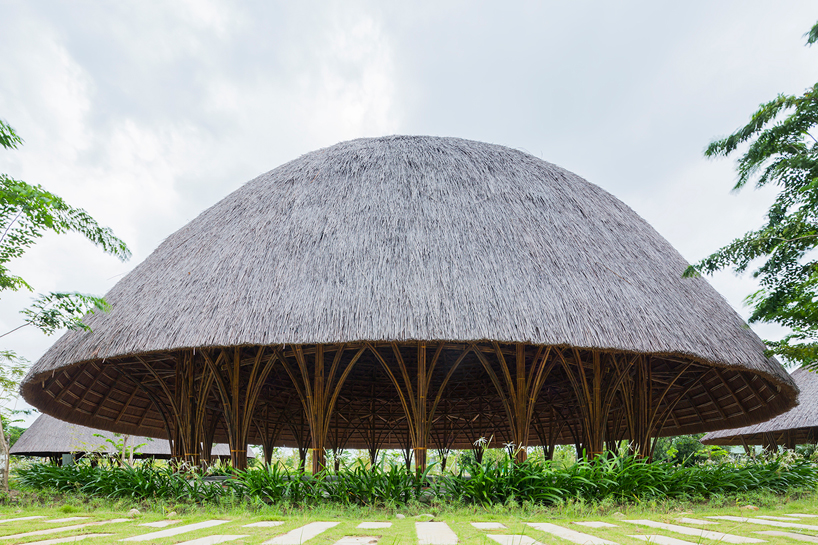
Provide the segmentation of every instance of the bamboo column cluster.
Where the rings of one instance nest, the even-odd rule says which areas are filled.
[[[341,363],[345,348],[344,344],[337,348],[329,372],[325,373],[324,362],[325,347],[317,344],[314,355],[314,363],[311,376],[303,348],[299,345],[294,348],[298,372],[296,372],[285,357],[281,356],[281,362],[292,381],[297,391],[309,424],[312,441],[312,470],[316,473],[325,469],[325,447],[330,422],[337,398],[348,375],[364,351],[363,347],[358,350],[350,362],[341,371]],[[339,378],[335,378],[340,373]]]
[[[398,393],[408,424],[410,445],[414,453],[415,466],[420,472],[426,469],[427,455],[431,426],[443,393],[453,374],[469,352],[474,349],[474,344],[470,344],[459,355],[456,361],[451,365],[442,382],[434,392],[434,399],[429,407],[427,403],[434,371],[440,360],[444,345],[440,342],[427,369],[427,344],[419,341],[416,348],[416,374],[414,379],[397,343],[391,343],[396,368],[393,368],[376,348],[367,342],[368,347],[380,362]]]
[[[229,439],[232,466],[238,469],[245,469],[247,465],[247,457],[248,435],[251,428],[253,415],[259,395],[266,379],[276,361],[280,356],[278,350],[268,355],[264,347],[259,347],[247,377],[243,381],[241,359],[241,348],[221,349],[215,359],[206,351],[201,351],[207,367],[213,376],[220,399]]]
[[[724,380],[719,370],[686,360],[657,369],[650,356],[518,343],[481,342],[461,343],[416,341],[408,342],[239,347],[180,351],[171,366],[159,367],[140,359],[142,374],[137,376],[134,368],[115,367],[121,376],[134,382],[158,409],[172,443],[174,456],[194,466],[207,461],[217,427],[228,436],[233,467],[245,469],[248,440],[252,434],[264,447],[265,462],[270,463],[272,450],[285,430],[296,440],[303,465],[309,450],[314,473],[326,470],[326,449],[332,447],[336,460],[354,431],[364,438],[373,464],[388,435],[405,446],[407,462],[412,457],[418,471],[425,471],[429,448],[434,447],[444,457],[459,435],[474,435],[499,421],[487,414],[499,410],[505,417],[503,432],[517,462],[524,462],[534,436],[549,459],[559,438],[570,432],[579,453],[592,458],[627,437],[635,454],[652,457],[652,442],[673,415],[675,407],[691,389],[710,378]],[[341,419],[337,402],[351,374],[362,359],[380,368],[387,384],[367,384],[362,391],[371,396],[352,409],[362,411],[354,423],[346,416]],[[489,381],[472,393],[476,404],[466,405],[449,397],[460,386],[454,376]],[[385,386],[394,390],[402,415],[377,410],[374,399]],[[290,387],[292,398],[275,399],[284,379]],[[356,401],[348,399],[341,406],[342,411]],[[337,429],[342,420],[349,427]]]
[[[527,374],[525,345],[519,342],[515,346],[515,368],[513,374],[497,342],[493,346],[496,358],[500,365],[504,382],[500,380],[485,355],[480,351],[475,352],[495,387],[508,417],[511,429],[516,461],[523,462],[526,458],[530,431],[536,402],[541,388],[557,361],[555,358],[548,362],[552,347],[539,347]]]

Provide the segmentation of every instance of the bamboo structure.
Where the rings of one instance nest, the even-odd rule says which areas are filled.
[[[343,344],[336,348],[331,368],[326,373],[324,367],[324,345],[317,345],[314,350],[314,364],[310,370],[307,365],[303,347],[296,346],[294,350],[298,373],[296,373],[283,355],[279,358],[295,387],[304,409],[310,428],[313,473],[317,473],[325,468],[325,444],[334,407],[344,382],[365,348],[358,349],[352,359],[345,364],[343,370],[340,369],[345,347]],[[336,379],[338,372],[340,376]]]
[[[818,412],[815,407],[818,402],[818,374],[804,369],[798,369],[792,373],[792,378],[801,391],[799,406],[766,422],[734,429],[727,429],[706,434],[701,440],[704,444],[730,446],[741,445],[751,454],[753,445],[761,445],[766,451],[777,452],[779,447],[794,449],[797,444],[815,444],[818,440]]]
[[[92,454],[117,454],[116,444],[123,442],[124,437],[117,437],[112,433],[104,430],[89,428],[64,422],[48,415],[40,415],[18,439],[9,451],[11,455],[49,458],[55,460],[60,460],[63,454],[73,454],[77,456]],[[147,458],[168,459],[172,457],[170,443],[167,439],[139,436],[130,436],[127,445],[128,449],[135,447],[134,458]],[[228,444],[219,443],[215,446],[204,462],[208,463],[215,459],[230,459],[230,453]],[[250,456],[256,456],[251,451]]]
[[[303,467],[310,452],[312,471],[326,471],[326,451],[365,448],[374,464],[381,449],[401,449],[420,472],[426,468],[430,448],[444,458],[451,449],[472,448],[481,437],[508,446],[519,462],[538,444],[551,457],[557,444],[571,444],[590,458],[626,439],[641,456],[651,457],[654,437],[755,424],[794,407],[799,390],[778,362],[765,356],[765,346],[703,278],[681,278],[687,262],[639,216],[611,195],[571,173],[522,152],[500,146],[452,138],[396,136],[352,141],[307,154],[247,183],[169,237],[105,296],[113,310],[85,318],[91,330],[67,332],[32,368],[21,389],[29,404],[68,421],[124,433],[168,437],[175,456],[196,465],[216,440],[229,442],[234,467],[245,468],[247,444],[263,444],[267,458],[276,446],[296,447]]]

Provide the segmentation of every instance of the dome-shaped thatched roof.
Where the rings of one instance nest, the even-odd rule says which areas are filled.
[[[67,332],[33,367],[23,383],[23,396],[33,405],[60,416],[83,424],[125,431],[161,424],[141,391],[135,395],[147,415],[130,420],[121,414],[131,402],[125,389],[113,396],[117,405],[99,409],[117,373],[98,379],[112,360],[168,359],[174,350],[212,347],[290,345],[371,341],[494,341],[667,356],[666,369],[683,360],[722,368],[727,374],[688,387],[677,409],[687,411],[690,420],[670,419],[666,430],[713,429],[725,420],[737,424],[761,421],[792,407],[798,394],[790,378],[776,361],[765,357],[763,344],[704,278],[681,278],[688,263],[646,221],[612,195],[574,174],[516,149],[453,138],[397,136],[349,141],[302,156],[247,183],[169,237],[105,296],[113,310],[86,319],[93,332]],[[709,414],[700,414],[696,405],[713,402]],[[710,380],[723,388],[713,397]]]
[[[746,366],[788,383],[781,366],[763,356],[763,344],[705,279],[683,279],[686,262],[650,225],[615,197],[570,172],[522,152],[499,146],[451,138],[393,137],[355,140],[310,153],[249,182],[171,236],[106,295],[113,311],[88,318],[93,333],[67,333],[37,362],[29,377],[75,362],[184,347],[290,343],[328,343],[363,340],[497,340],[689,355],[716,363]]]
[[[815,443],[818,439],[818,374],[804,369],[798,369],[791,374],[792,378],[800,391],[799,405],[787,412],[765,422],[735,429],[728,429],[707,433],[701,440],[704,444],[723,445],[756,445],[772,443],[782,445],[790,444]]]

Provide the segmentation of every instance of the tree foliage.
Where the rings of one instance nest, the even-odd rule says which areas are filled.
[[[749,232],[689,268],[684,274],[688,276],[731,268],[739,274],[754,266],[752,275],[759,281],[760,289],[747,297],[746,302],[753,308],[749,322],[777,323],[790,329],[791,333],[780,341],[766,341],[771,352],[809,368],[818,367],[818,262],[814,251],[818,242],[818,141],[815,136],[818,123],[818,83],[799,96],[781,95],[759,107],[747,124],[725,138],[713,141],[706,149],[705,156],[712,158],[740,154],[737,163],[738,179],[734,189],[739,190],[753,181],[758,188],[774,184],[779,191],[760,228]],[[806,34],[809,45],[818,40],[818,23]]]
[[[101,227],[86,211],[71,206],[58,196],[45,190],[39,185],[34,186],[0,172],[0,291],[33,290],[32,286],[22,277],[12,274],[9,268],[11,262],[20,257],[47,232],[62,233],[72,232],[79,233],[106,252],[124,260],[130,257],[130,252],[124,242],[115,236],[109,228]],[[39,295],[30,307],[22,311],[25,325],[32,325],[48,335],[62,328],[75,329],[88,327],[81,321],[84,315],[95,310],[107,310],[107,306],[102,298],[77,293],[53,292]],[[23,141],[10,125],[0,119],[0,147],[8,150],[17,148]]]
[[[47,232],[60,233],[74,232],[80,234],[105,251],[124,260],[131,256],[126,244],[116,237],[110,229],[101,226],[85,211],[68,205],[63,199],[39,186],[34,186],[0,172],[0,291],[34,290],[25,279],[12,273],[9,268],[13,260],[18,259]],[[22,310],[23,324],[0,336],[0,338],[29,324],[50,335],[60,329],[89,329],[82,321],[84,315],[95,310],[107,310],[108,306],[102,298],[77,293],[54,292],[38,295],[31,306]],[[0,357],[0,408],[12,395],[16,396],[19,383],[25,373],[26,361],[9,350],[2,350]],[[5,435],[3,418],[0,414],[0,486],[8,492],[9,448],[11,437]],[[0,119],[0,148],[7,150],[15,149],[24,142],[9,124]]]

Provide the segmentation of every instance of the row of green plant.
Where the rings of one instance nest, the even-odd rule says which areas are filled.
[[[295,472],[275,466],[233,472],[224,480],[213,481],[195,472],[177,471],[169,467],[155,467],[149,464],[117,467],[92,466],[84,463],[62,467],[46,464],[35,464],[15,471],[19,484],[32,489],[84,494],[115,499],[149,500],[154,499],[186,501],[198,503],[232,501],[303,504],[335,502],[347,505],[402,505],[413,501],[430,502],[455,502],[486,505],[525,502],[547,505],[564,503],[569,500],[600,501],[610,498],[619,501],[639,501],[658,498],[694,499],[752,491],[769,491],[780,493],[799,488],[814,488],[818,482],[818,466],[806,459],[789,456],[757,461],[708,463],[684,467],[665,462],[648,462],[632,456],[610,457],[580,462],[568,467],[539,462],[514,463],[508,459],[469,464],[458,473],[439,476],[415,473],[400,465],[366,467],[360,464],[335,474],[327,473],[315,475]]]

